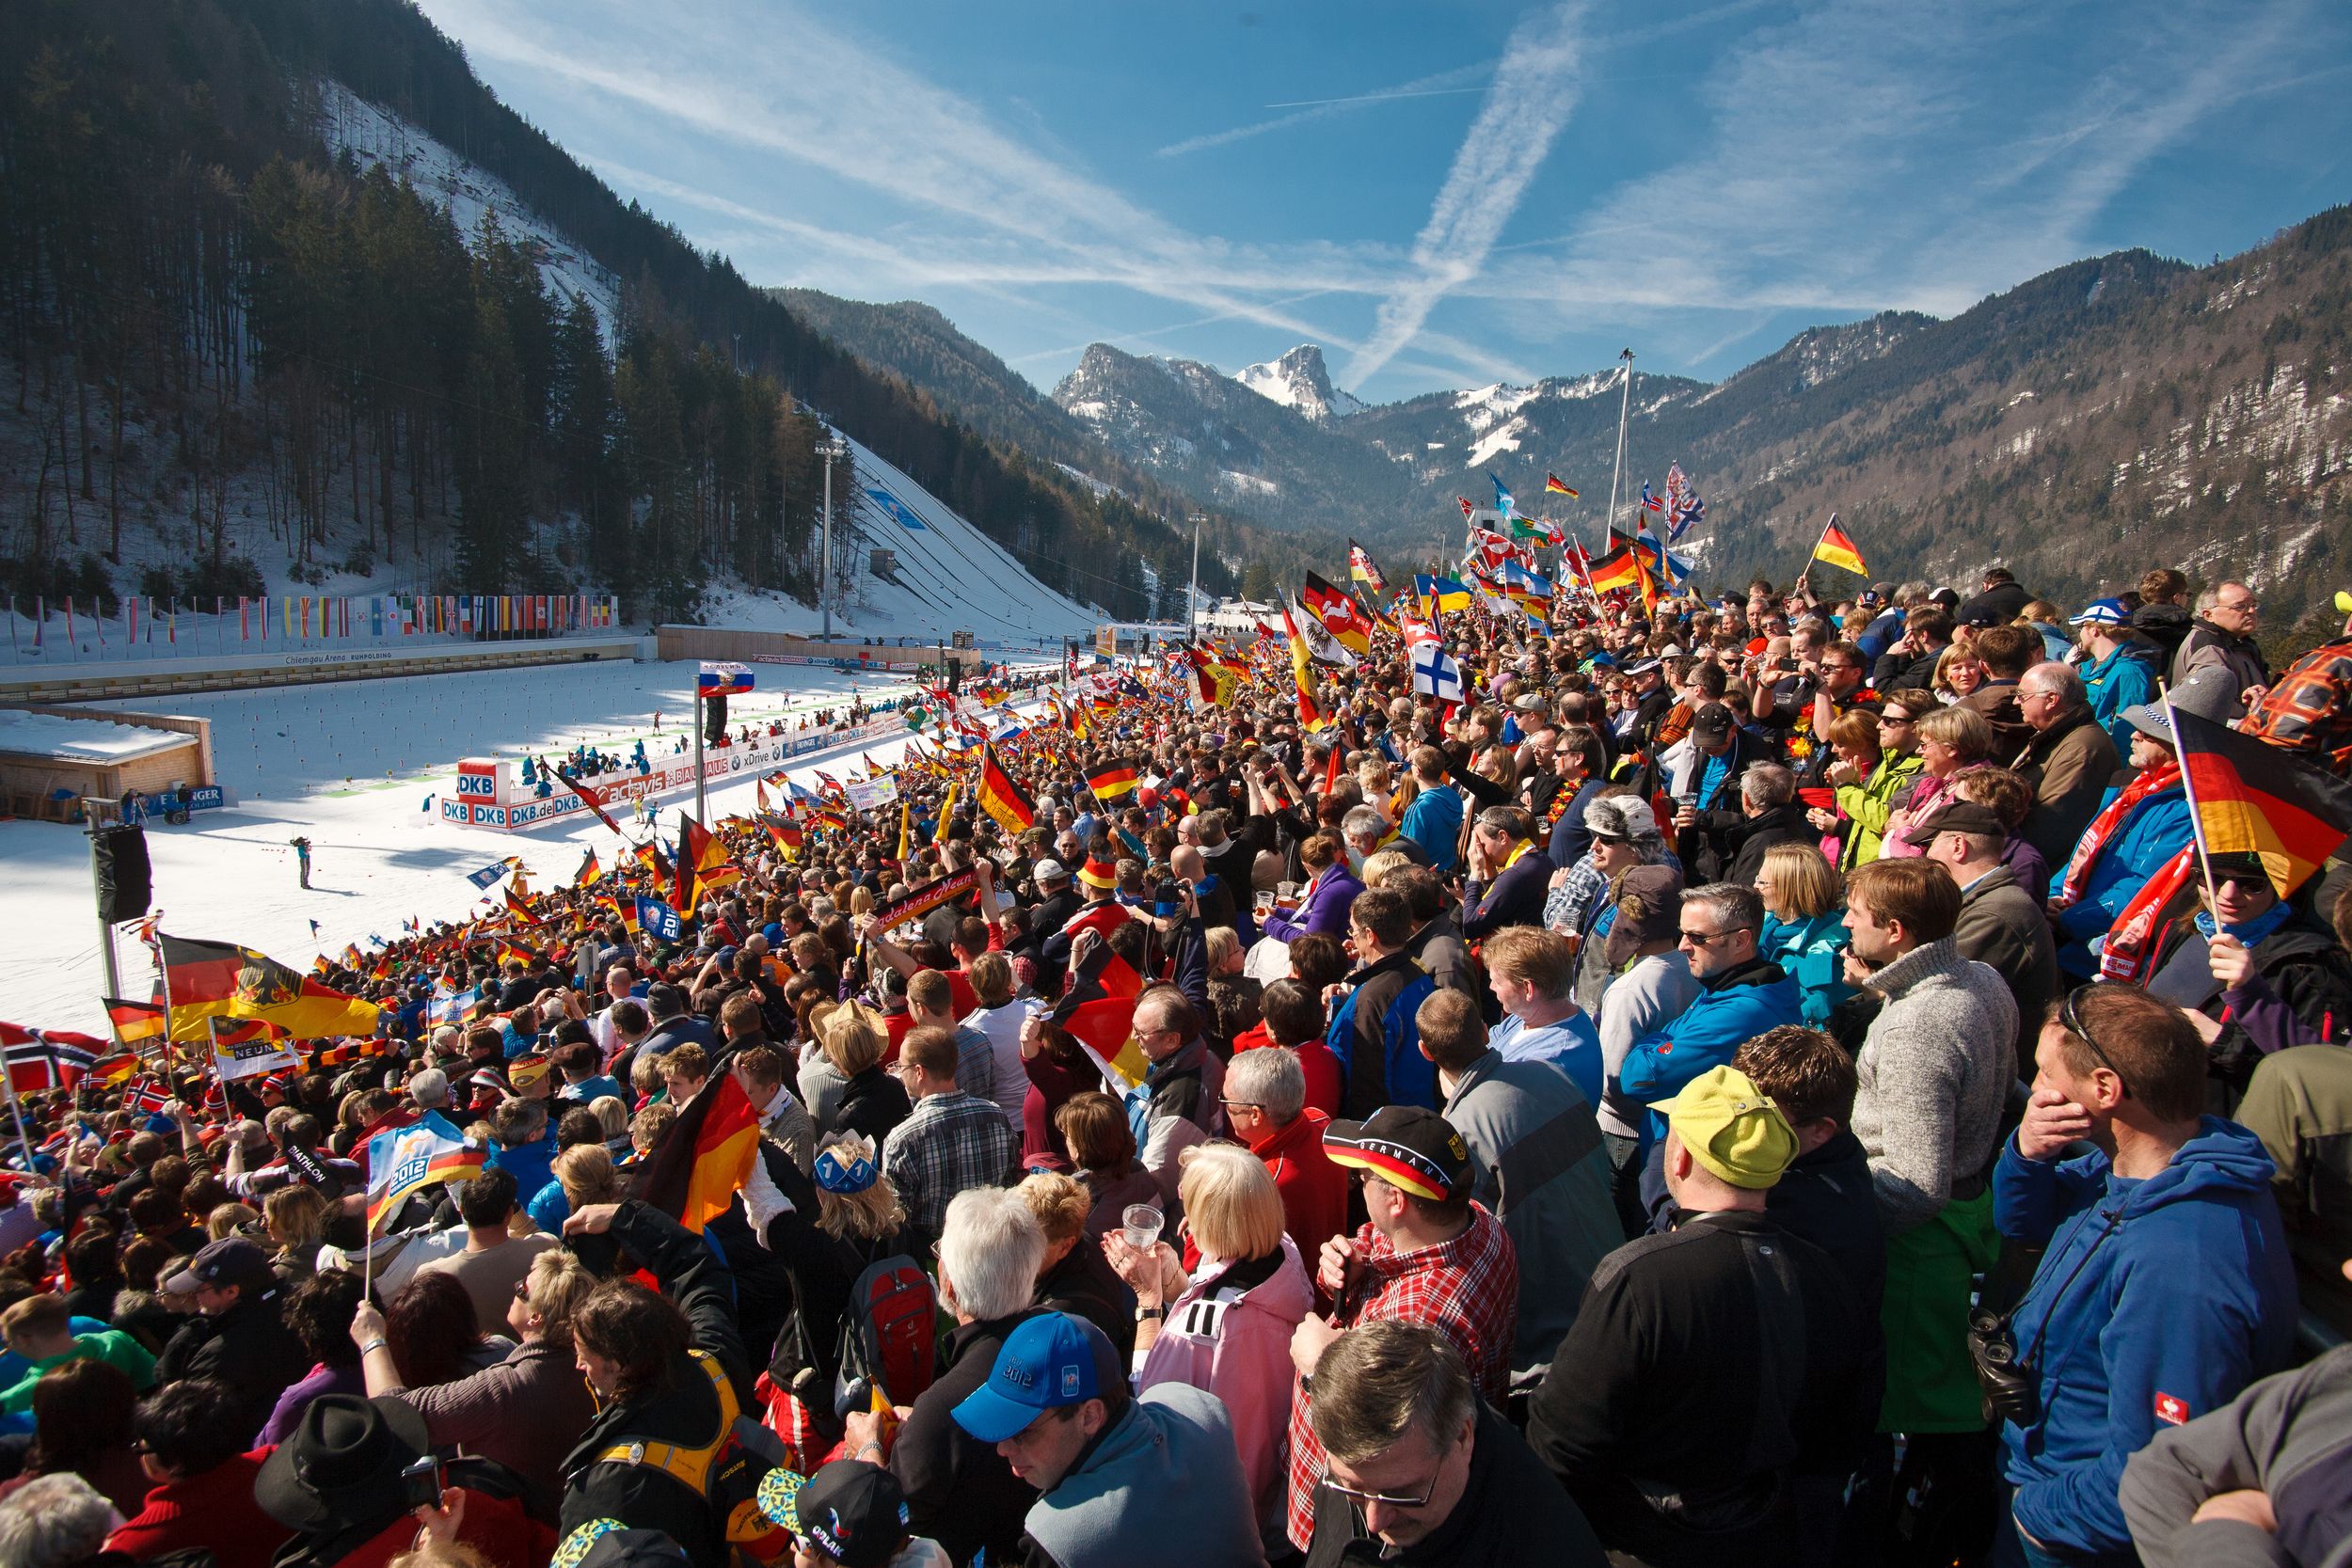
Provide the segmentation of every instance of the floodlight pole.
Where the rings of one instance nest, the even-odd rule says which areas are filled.
[[[820,593],[822,639],[829,642],[832,637],[833,513],[832,479],[834,463],[849,458],[849,447],[837,435],[829,431],[818,444],[817,452],[824,461],[824,495],[822,527],[822,558],[820,563]]]

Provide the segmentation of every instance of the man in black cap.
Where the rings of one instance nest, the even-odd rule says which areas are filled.
[[[2008,836],[2005,824],[1991,808],[1958,800],[1905,834],[1905,841],[1946,866],[1962,891],[1962,908],[1953,936],[1962,957],[1991,966],[2008,985],[2018,1006],[2018,1073],[2027,1079],[2032,1076],[2034,1046],[2046,1003],[2058,992],[2060,977],[2053,937],[2042,898],[2020,885],[2001,858]]]
[[[903,1490],[888,1468],[858,1459],[842,1459],[823,1465],[803,1480],[787,1470],[774,1470],[759,1489],[759,1505],[771,1522],[791,1532],[798,1543],[793,1568],[943,1568],[948,1560],[941,1547],[929,1538],[913,1536],[908,1529],[908,1507]]]
[[[158,1383],[191,1377],[214,1378],[228,1386],[238,1401],[240,1418],[250,1418],[246,1431],[259,1432],[284,1388],[309,1373],[313,1359],[283,1319],[278,1283],[264,1250],[252,1241],[233,1235],[207,1244],[194,1256],[188,1267],[165,1282],[167,1291],[193,1294],[199,1315],[176,1332],[157,1365]]]
[[[1505,1404],[1517,1323],[1518,1272],[1514,1249],[1499,1220],[1471,1197],[1477,1176],[1468,1143],[1436,1111],[1392,1104],[1362,1121],[1332,1121],[1324,1133],[1325,1152],[1333,1162],[1359,1173],[1369,1222],[1352,1237],[1334,1237],[1322,1245],[1317,1278],[1336,1307],[1328,1317],[1311,1314],[1300,1321],[1291,1342],[1294,1368],[1308,1378],[1332,1341],[1369,1323],[1402,1319],[1434,1327],[1454,1344],[1480,1395],[1500,1410]],[[1311,1417],[1311,1388],[1293,1401],[1288,1526],[1291,1542],[1304,1550],[1311,1543],[1323,1452]]]
[[[1677,784],[1677,810],[1674,818],[1677,851],[1692,886],[1721,879],[1732,856],[1731,837],[1745,831],[1746,819],[1739,786],[1742,775],[1754,763],[1767,759],[1766,745],[1738,726],[1728,705],[1712,701],[1699,707],[1692,718],[1691,739],[1695,754],[1691,769]]]

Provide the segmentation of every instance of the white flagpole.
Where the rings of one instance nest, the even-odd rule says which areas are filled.
[[[1629,346],[1621,352],[1620,360],[1624,367],[1624,381],[1621,392],[1621,416],[1613,476],[1609,510],[1605,516],[1603,545],[1606,549],[1609,531],[1613,526],[1627,441],[1628,421],[1629,417],[1629,389],[1633,353]]]
[[[2197,850],[2208,908],[2212,910],[2218,928],[2217,896],[2210,863],[2210,858],[2188,761],[2179,730],[2168,686],[2159,682],[2159,698],[2172,739],[2175,757],[2180,768],[2184,793],[2190,811],[2193,842]]]

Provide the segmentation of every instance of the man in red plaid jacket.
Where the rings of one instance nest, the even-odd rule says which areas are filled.
[[[1351,1327],[1395,1319],[1428,1324],[1447,1336],[1463,1354],[1481,1396],[1500,1410],[1504,1404],[1516,1323],[1518,1271],[1513,1244],[1498,1220],[1469,1197],[1475,1179],[1466,1142],[1438,1113],[1420,1107],[1388,1106],[1362,1121],[1333,1120],[1323,1136],[1329,1159],[1353,1169],[1363,1185],[1370,1222],[1354,1238],[1331,1238],[1321,1249],[1319,1278],[1338,1305],[1329,1319],[1311,1315],[1300,1323],[1293,1339],[1293,1359],[1301,1380],[1291,1409],[1287,1526],[1289,1537],[1302,1550],[1308,1547],[1326,1457],[1309,1421],[1312,1369],[1327,1346]]]

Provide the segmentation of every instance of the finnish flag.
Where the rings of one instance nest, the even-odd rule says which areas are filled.
[[[1411,659],[1411,679],[1415,692],[1432,695],[1443,703],[1459,704],[1465,699],[1465,686],[1462,672],[1457,662],[1434,641],[1421,643],[1413,652]]]

